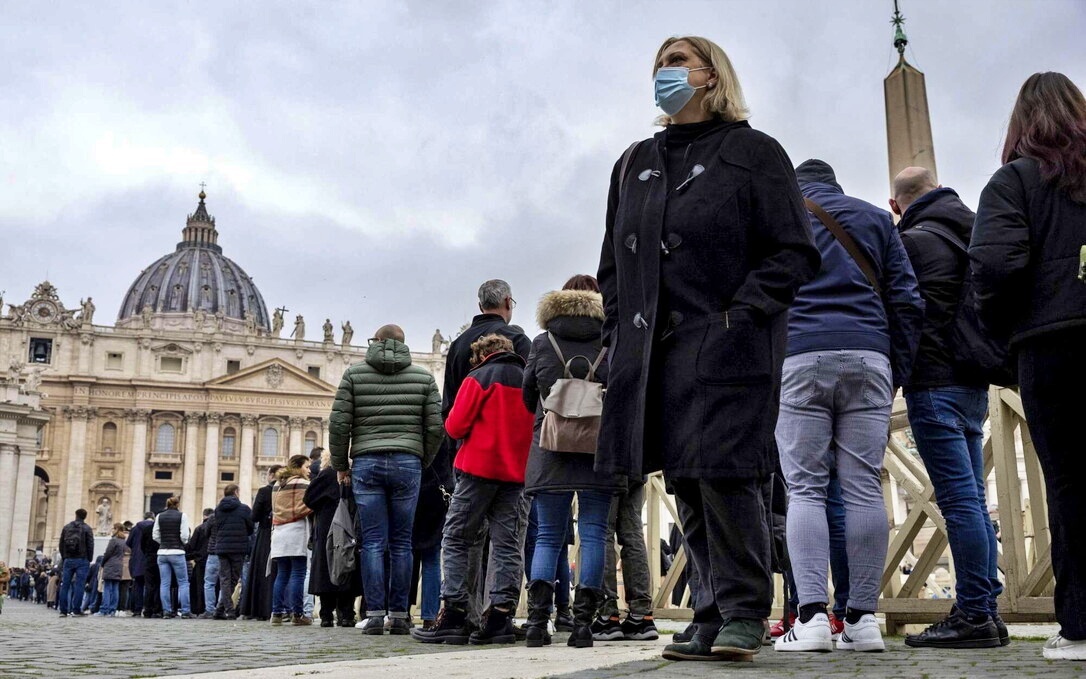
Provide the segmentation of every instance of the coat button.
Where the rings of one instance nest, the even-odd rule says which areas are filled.
[[[637,234],[631,234],[627,236],[624,242],[625,246],[633,253],[636,254],[637,250]]]
[[[637,328],[642,329],[646,328],[649,325],[640,312],[635,314],[633,319],[633,323]]]

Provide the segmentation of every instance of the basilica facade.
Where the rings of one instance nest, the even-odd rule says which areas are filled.
[[[318,446],[327,446],[328,420],[335,389],[345,368],[364,359],[366,347],[354,344],[350,322],[342,324],[338,340],[332,323],[325,321],[317,341],[305,340],[305,321],[300,315],[290,321],[294,331],[284,338],[285,308],[269,313],[259,289],[241,267],[222,254],[214,218],[208,214],[203,191],[196,211],[188,217],[177,247],[140,272],[124,298],[114,325],[97,324],[94,299],[65,297],[49,281],[38,284],[23,303],[5,305],[9,312],[0,316],[0,380],[12,397],[0,404],[0,512],[9,505],[13,511],[0,522],[0,558],[19,565],[36,548],[52,554],[61,529],[81,506],[98,534],[106,531],[114,521],[139,521],[146,511],[159,511],[172,494],[181,497],[181,509],[196,518],[203,508],[215,506],[225,484],[238,483],[245,503],[266,480],[268,467]],[[439,385],[443,382],[444,358],[436,341],[433,353],[414,353],[413,361],[434,373]],[[7,442],[2,435],[9,420],[20,435]]]

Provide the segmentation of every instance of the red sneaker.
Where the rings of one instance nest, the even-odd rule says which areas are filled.
[[[831,611],[828,616],[833,641],[838,641],[845,628],[845,621],[838,619]]]
[[[793,612],[788,615],[787,629],[785,620],[783,619],[774,624],[770,629],[770,634],[771,638],[776,639],[782,636],[795,625],[797,617]]]

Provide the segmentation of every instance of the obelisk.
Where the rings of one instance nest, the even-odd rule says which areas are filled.
[[[924,74],[906,61],[904,53],[908,41],[903,29],[904,19],[895,0],[892,23],[895,27],[894,45],[899,53],[899,61],[884,80],[884,87],[890,182],[903,169],[910,166],[924,167],[937,175]]]

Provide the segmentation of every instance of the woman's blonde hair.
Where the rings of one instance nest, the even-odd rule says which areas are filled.
[[[717,76],[716,83],[713,88],[708,89],[702,101],[702,108],[708,113],[728,122],[747,120],[750,116],[737,75],[728,56],[720,46],[708,39],[696,36],[677,36],[666,39],[659,49],[653,62],[653,77],[659,68],[659,63],[665,51],[677,42],[686,42],[702,61],[713,68]],[[672,123],[671,116],[661,115],[655,121],[657,125],[666,126]]]

